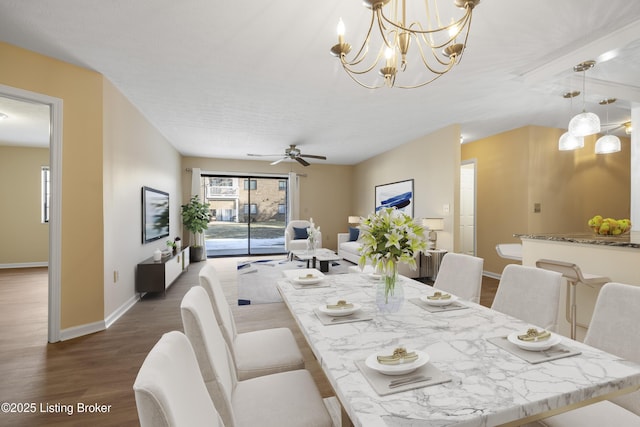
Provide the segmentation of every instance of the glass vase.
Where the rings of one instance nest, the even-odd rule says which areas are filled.
[[[316,250],[316,243],[315,238],[310,237],[308,238],[307,239],[307,254],[310,255],[314,255]]]
[[[376,294],[376,304],[380,312],[390,312],[390,313],[399,311],[404,302],[404,294],[402,285],[398,278],[398,273],[397,262],[391,262],[386,264],[383,276],[377,285]]]

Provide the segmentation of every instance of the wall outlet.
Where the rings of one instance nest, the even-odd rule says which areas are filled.
[[[534,203],[534,213],[540,213],[541,211],[541,203]]]
[[[444,204],[443,207],[443,214],[449,214],[450,210],[450,205],[448,204]]]

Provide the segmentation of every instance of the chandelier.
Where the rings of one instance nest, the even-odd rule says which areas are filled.
[[[364,6],[371,10],[371,20],[364,40],[353,56],[348,57],[353,47],[345,41],[345,26],[341,18],[338,24],[338,43],[331,48],[331,53],[338,58],[347,74],[357,83],[366,88],[394,87],[407,89],[420,87],[432,82],[449,71],[460,61],[467,43],[473,10],[480,0],[451,0],[459,12],[454,7],[449,22],[442,23],[436,0],[424,0],[424,22],[410,21],[407,17],[407,0],[363,0]],[[374,40],[378,43],[376,48],[372,48]],[[410,10],[411,14],[418,11]],[[374,29],[378,29],[379,35]]]

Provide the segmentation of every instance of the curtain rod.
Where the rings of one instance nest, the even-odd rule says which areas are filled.
[[[227,172],[217,171],[207,171],[201,170],[201,175],[207,175],[230,176],[243,177],[247,176],[256,177],[287,177],[288,173],[259,173],[237,172],[233,172],[225,171]],[[307,174],[303,173],[296,173],[297,176],[307,177]],[[192,168],[185,168],[185,171],[192,172]]]

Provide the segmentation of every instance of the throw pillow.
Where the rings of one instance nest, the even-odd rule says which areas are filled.
[[[349,227],[349,241],[357,241],[359,237],[359,232],[360,230],[356,227]]]
[[[308,238],[307,228],[305,227],[293,227],[294,233],[294,240],[299,240]]]

